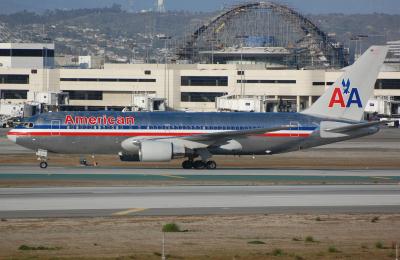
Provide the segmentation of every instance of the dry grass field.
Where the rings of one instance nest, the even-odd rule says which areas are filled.
[[[223,260],[240,259],[388,259],[394,259],[394,242],[400,240],[400,215],[355,215],[334,214],[330,215],[262,215],[240,216],[204,216],[182,217],[141,217],[137,216],[127,217],[100,218],[8,220],[0,221],[0,259],[160,259],[161,248],[162,226],[166,223],[177,223],[183,232],[173,233],[166,233],[166,252],[169,259],[219,259]]]

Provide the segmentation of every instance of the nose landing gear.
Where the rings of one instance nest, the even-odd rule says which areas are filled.
[[[38,160],[42,162],[39,163],[40,168],[42,169],[46,169],[48,167],[47,158],[47,154],[48,154],[47,150],[43,150],[39,149],[36,153],[37,157],[38,155]]]
[[[46,169],[48,167],[48,163],[46,161],[42,161],[42,163],[41,161],[39,165],[41,169]]]

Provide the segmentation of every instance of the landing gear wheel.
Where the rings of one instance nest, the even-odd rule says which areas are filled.
[[[217,167],[217,165],[215,161],[208,161],[206,164],[207,169],[216,169]]]
[[[193,167],[193,162],[188,160],[184,161],[182,164],[182,168],[185,169],[192,169]]]
[[[202,162],[204,161],[199,160],[197,161],[195,161],[193,165],[194,168],[197,169],[203,169],[207,167],[206,163]]]
[[[45,169],[48,167],[48,163],[44,161],[40,163],[40,168]]]

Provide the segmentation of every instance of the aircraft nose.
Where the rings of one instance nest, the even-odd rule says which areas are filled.
[[[17,139],[17,136],[16,135],[11,132],[13,131],[9,131],[7,135],[7,138],[11,141],[15,143],[16,143]]]

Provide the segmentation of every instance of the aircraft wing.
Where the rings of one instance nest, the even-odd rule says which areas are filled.
[[[260,135],[264,134],[268,132],[273,132],[283,130],[288,130],[294,126],[279,126],[281,127],[261,128],[247,130],[231,131],[218,132],[206,134],[196,135],[186,137],[182,137],[182,139],[195,142],[218,142],[216,141],[231,139],[236,137],[240,137],[254,135]]]
[[[146,141],[152,140],[153,141],[158,141],[171,142],[178,145],[191,149],[204,149],[211,146],[226,144],[230,140],[235,138],[253,135],[260,135],[264,134],[268,132],[273,132],[283,130],[287,130],[294,127],[292,126],[278,126],[280,127],[262,128],[252,129],[248,130],[232,131],[227,131],[204,134],[195,135],[189,136],[179,136],[171,138],[172,137],[142,138],[143,137],[136,138],[136,137],[127,139],[122,142],[121,146],[127,151],[135,150],[140,143]]]

